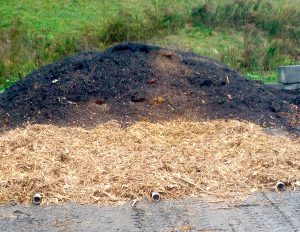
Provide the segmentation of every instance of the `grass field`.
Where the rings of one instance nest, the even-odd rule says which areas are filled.
[[[201,0],[165,0],[129,0],[125,1],[109,0],[2,0],[0,4],[0,91],[39,67],[80,51],[93,49],[102,50],[114,43],[129,40],[147,42],[163,46],[196,52],[219,60],[240,71],[251,78],[267,82],[276,80],[276,67],[279,65],[299,63],[300,55],[300,0],[289,0],[285,1],[273,0],[264,0],[260,1],[250,0],[243,1],[237,0],[226,1],[222,0],[211,1]]]

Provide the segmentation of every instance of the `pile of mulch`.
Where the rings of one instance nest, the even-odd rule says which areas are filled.
[[[81,203],[91,203],[101,205],[114,205],[150,197],[152,191],[160,192],[163,200],[176,198],[202,196],[238,201],[255,191],[275,190],[277,181],[283,181],[288,189],[292,190],[300,186],[300,137],[276,136],[265,133],[263,128],[255,124],[233,120],[220,120],[205,122],[177,121],[159,122],[161,123],[138,122],[124,128],[120,123],[112,122],[101,124],[91,130],[80,127],[63,127],[52,125],[29,125],[24,128],[18,128],[4,132],[0,136],[1,155],[0,160],[0,204],[15,202],[25,204],[30,204],[33,195],[39,191],[43,196],[43,203],[47,204],[52,203],[57,204],[74,202]]]
[[[242,119],[266,126],[281,126],[294,127],[299,126],[299,113],[298,100],[284,98],[284,93],[272,91],[260,83],[248,80],[221,63],[202,56],[141,44],[128,43],[115,46],[103,52],[85,52],[39,69],[20,81],[5,92],[0,95],[0,129],[18,126],[28,122],[62,125],[71,125],[89,127],[114,119],[123,124],[131,124],[137,121],[155,121],[182,118],[204,121],[210,119]]]

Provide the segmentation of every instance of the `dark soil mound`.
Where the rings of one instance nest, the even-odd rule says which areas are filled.
[[[13,86],[0,96],[0,118],[2,126],[17,126],[26,122],[66,124],[88,126],[114,119],[125,123],[137,120],[162,120],[179,117],[184,117],[199,120],[222,118],[238,118],[269,126],[273,125],[278,126],[287,125],[287,118],[292,119],[298,112],[292,112],[292,105],[281,98],[279,94],[273,92],[260,83],[248,80],[223,64],[207,58],[190,53],[179,52],[141,44],[130,43],[115,46],[102,53],[98,52],[85,52],[56,63],[46,66],[34,72]]]
[[[290,102],[300,107],[300,95],[298,96],[294,99]]]

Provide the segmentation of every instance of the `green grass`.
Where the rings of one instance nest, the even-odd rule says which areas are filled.
[[[23,24],[31,30],[40,34],[47,35],[50,37],[54,37],[60,34],[69,34],[76,35],[80,34],[81,30],[90,25],[97,24],[125,7],[122,1],[116,1],[112,0],[108,1],[94,0],[81,1],[77,0],[55,0],[51,1],[43,0],[1,0],[0,7],[2,14],[1,26],[9,29],[11,20],[17,18],[21,19]]]
[[[2,18],[0,25],[3,28],[9,28],[11,21],[17,18],[21,19],[22,23],[31,30],[39,34],[48,35],[54,37],[60,34],[80,35],[82,31],[87,27],[97,27],[103,23],[103,21],[109,19],[121,10],[131,13],[144,14],[143,10],[147,10],[150,8],[157,8],[158,14],[163,8],[167,8],[171,11],[179,11],[186,14],[194,6],[201,3],[201,0],[188,1],[182,0],[167,1],[145,0],[62,0],[2,0],[0,3],[0,10]]]
[[[222,0],[209,1],[202,0],[93,0],[3,0],[0,3],[0,91],[39,67],[80,51],[93,49],[102,50],[114,43],[129,40],[146,42],[168,47],[190,51],[217,59],[240,71],[249,78],[266,82],[276,81],[277,77],[276,67],[280,65],[299,64],[300,44],[300,27],[297,21],[300,17],[300,0],[261,0],[258,9],[254,8],[256,0],[232,0],[228,1]]]

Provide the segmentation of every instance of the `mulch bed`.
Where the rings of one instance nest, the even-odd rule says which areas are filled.
[[[186,197],[207,196],[224,200],[240,201],[253,192],[276,190],[276,183],[281,180],[290,191],[300,187],[300,138],[292,138],[286,135],[276,136],[265,133],[264,129],[256,124],[232,120],[217,120],[206,122],[195,122],[179,120],[160,123],[138,122],[126,127],[113,121],[99,125],[91,130],[79,127],[65,127],[50,125],[29,125],[25,127],[7,131],[0,135],[0,204],[7,204],[13,202],[25,204],[30,204],[35,193],[40,192],[44,197],[42,202],[46,204],[79,203],[89,203],[101,205],[113,205],[146,198],[150,198],[152,190],[160,192],[163,200]]]

